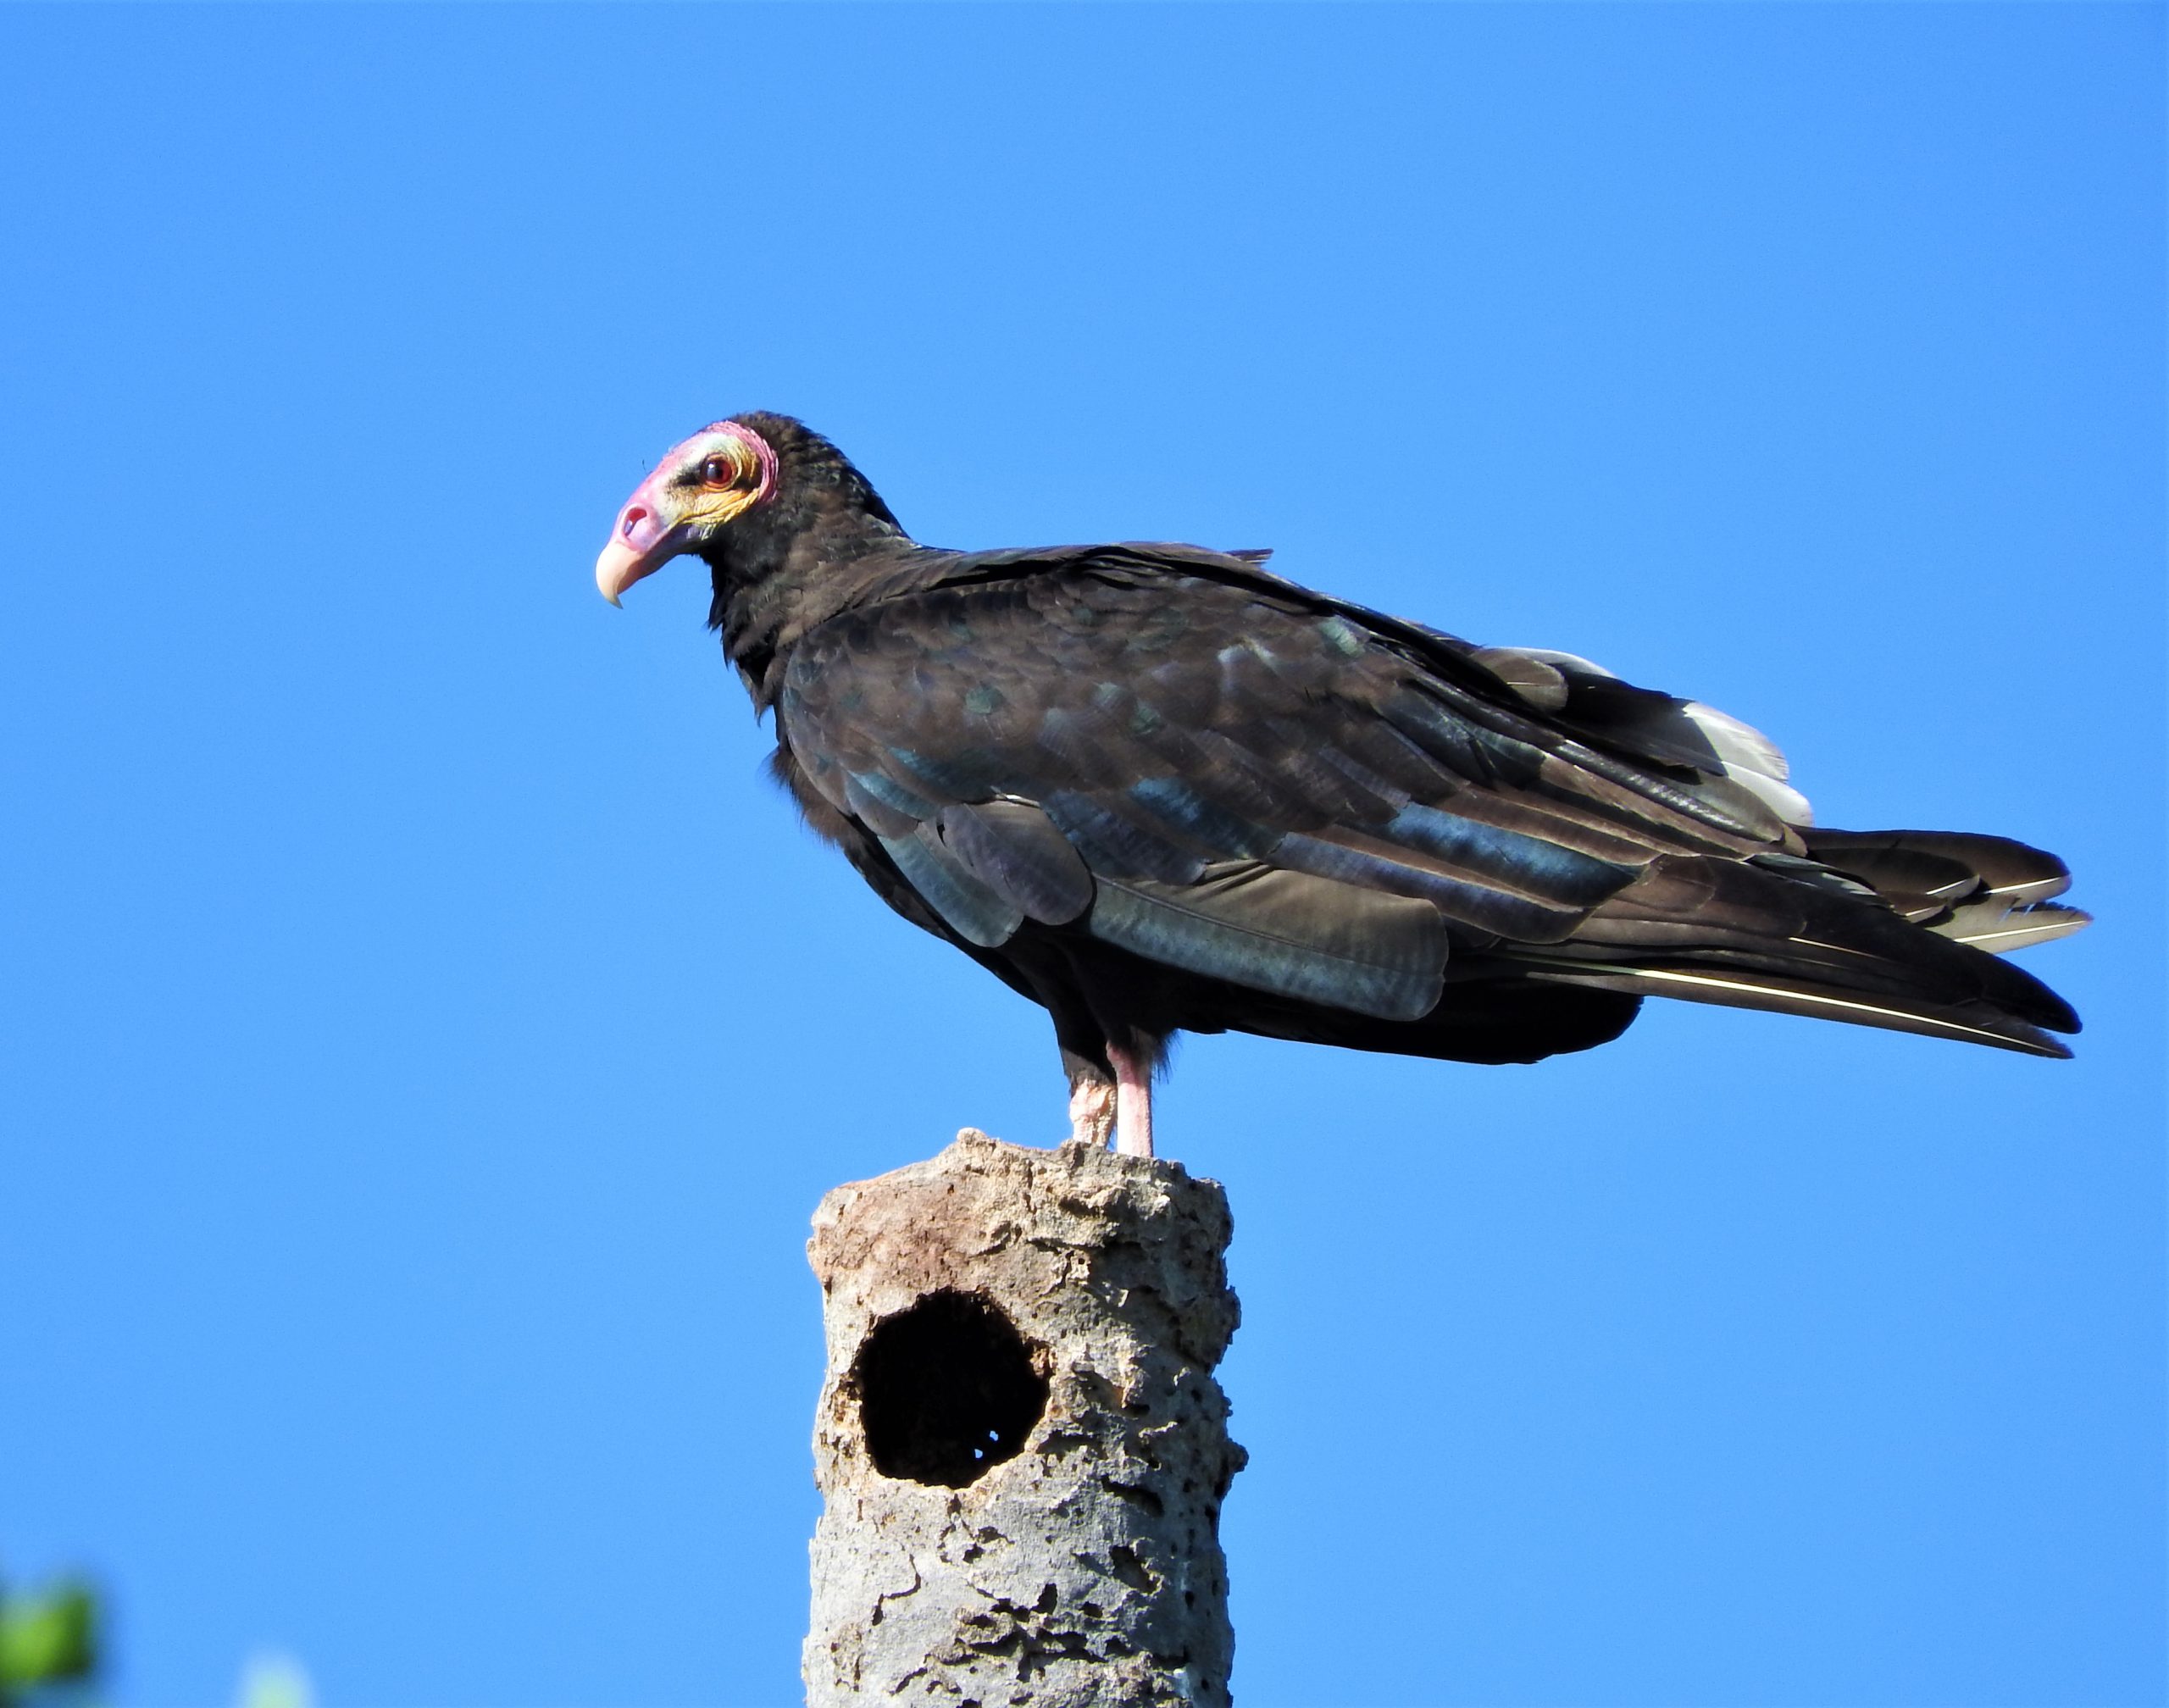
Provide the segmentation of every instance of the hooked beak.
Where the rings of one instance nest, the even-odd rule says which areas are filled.
[[[672,557],[691,547],[693,529],[690,523],[667,524],[651,482],[644,483],[620,512],[609,541],[596,559],[596,579],[599,592],[615,607],[624,590],[651,574]]]

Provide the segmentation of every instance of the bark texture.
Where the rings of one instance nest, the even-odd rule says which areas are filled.
[[[1223,1190],[1173,1163],[1070,1144],[1053,1151],[1012,1146],[968,1129],[935,1159],[830,1192],[817,1211],[808,1256],[824,1289],[829,1363],[815,1431],[817,1478],[826,1502],[813,1545],[813,1619],[802,1659],[809,1703],[942,1704],[946,1708],[1154,1708],[1227,1704],[1233,1644],[1217,1518],[1245,1453],[1226,1435],[1227,1400],[1212,1374],[1239,1321],[1223,1262],[1231,1226]]]

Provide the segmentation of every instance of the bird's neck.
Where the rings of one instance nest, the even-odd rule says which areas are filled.
[[[735,530],[728,546],[709,557],[713,590],[709,625],[720,632],[726,656],[739,671],[759,711],[769,708],[791,646],[813,627],[863,602],[902,564],[921,553],[920,549],[890,521],[863,512],[841,511],[795,527]]]

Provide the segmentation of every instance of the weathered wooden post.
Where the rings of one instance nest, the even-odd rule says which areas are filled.
[[[829,1363],[815,1428],[817,1478],[826,1502],[813,1545],[813,1618],[802,1658],[809,1704],[936,1704],[950,1708],[1155,1708],[1227,1704],[1233,1644],[1218,1524],[1221,1502],[1245,1456],[1226,1435],[1227,1401],[1212,1373],[1239,1321],[1223,1262],[1231,1226],[1223,1190],[1173,1163],[1071,1144],[1051,1151],[1008,1145],[968,1129],[935,1158],[830,1192],[817,1211],[808,1256],[823,1288]]]

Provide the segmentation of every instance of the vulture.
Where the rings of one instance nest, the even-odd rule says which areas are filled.
[[[1143,542],[964,552],[920,546],[836,446],[792,418],[752,412],[712,424],[669,452],[623,506],[596,571],[608,601],[679,554],[704,558],[713,579],[710,624],[777,740],[772,768],[805,815],[898,914],[959,949],[1050,1014],[1068,1080],[1073,1137],[1152,1155],[1151,1086],[1174,1034],[1229,1032],[1476,1063],[1525,1063],[1617,1038],[1650,995],[1838,1020],[2061,1058],[2078,1019],[2059,995],[1999,956],[2079,929],[2063,862],[2017,841],[1974,833],[1817,829],[1779,751],[1757,730],[1704,704],[1642,688],[1564,652],[1482,646],[1314,591],[1267,571],[1264,552]]]

